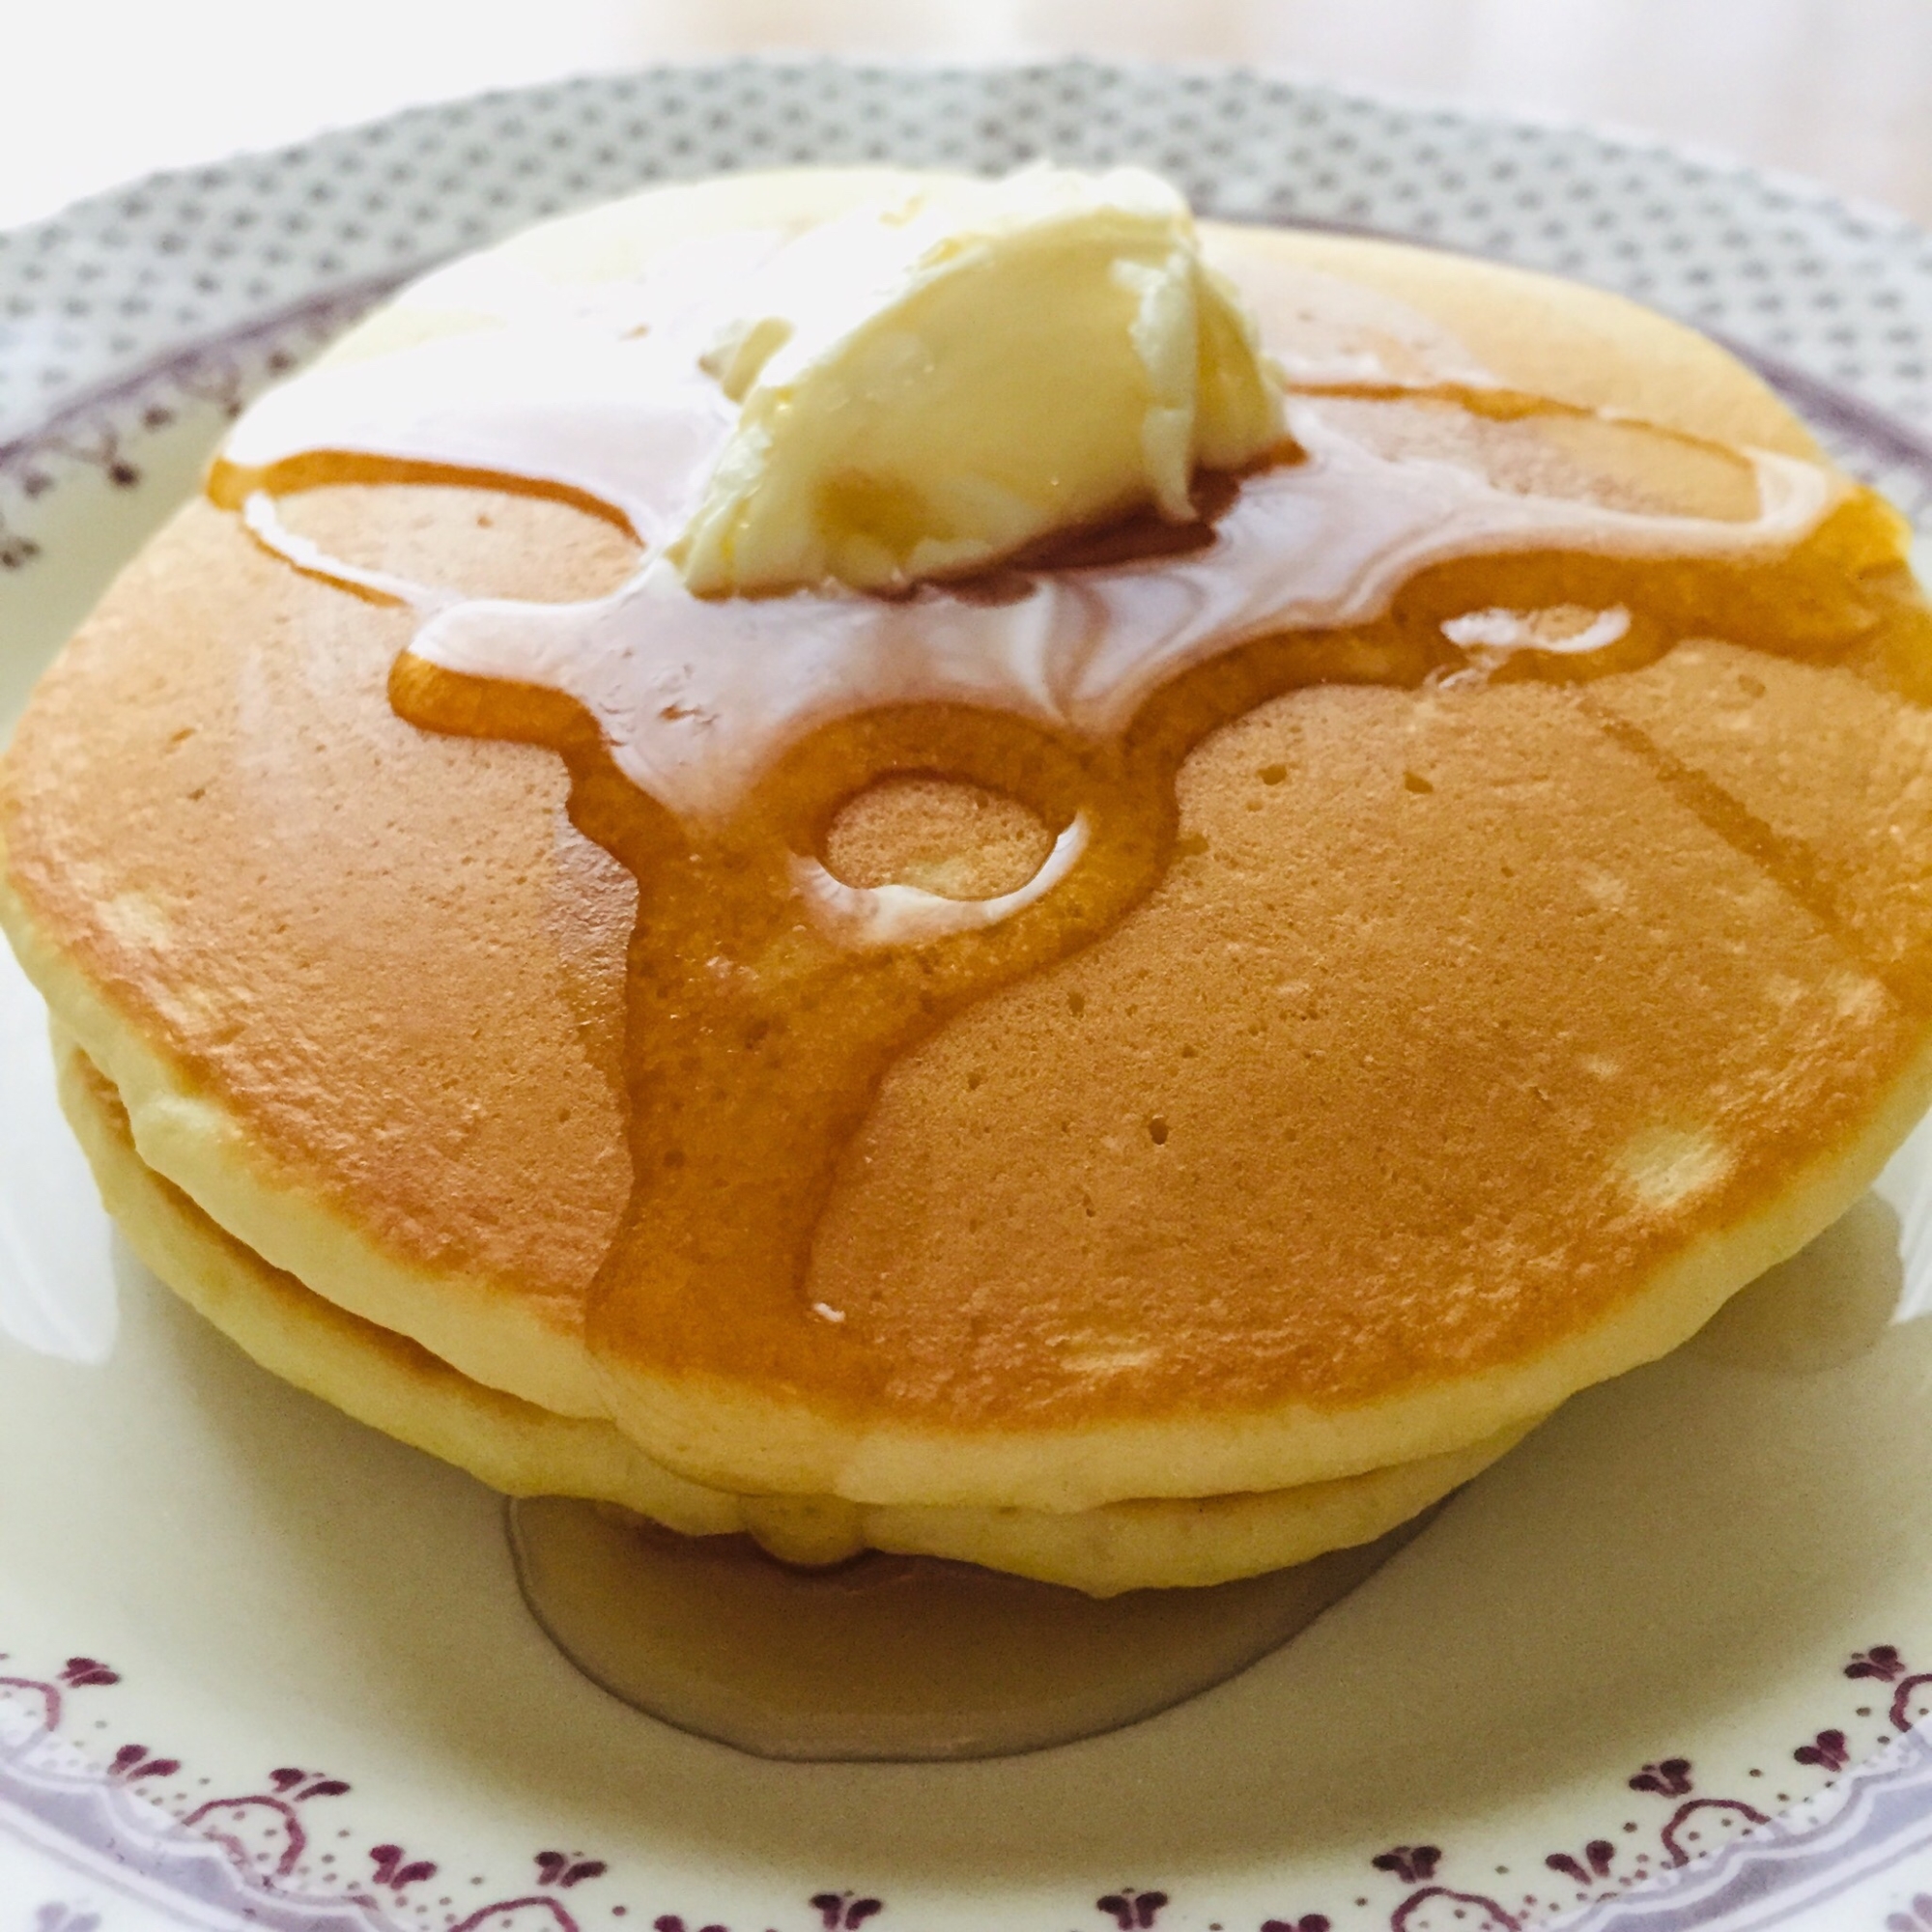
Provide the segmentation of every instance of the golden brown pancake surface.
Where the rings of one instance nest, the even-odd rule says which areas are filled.
[[[10,750],[4,826],[14,887],[128,1031],[157,1045],[170,1076],[244,1123],[248,1159],[309,1193],[400,1267],[453,1277],[514,1306],[518,1341],[561,1336],[556,1368],[520,1363],[527,1394],[578,1411],[599,1406],[576,1353],[581,1295],[610,1238],[629,1185],[613,1082],[629,881],[562,816],[563,776],[540,752],[439,741],[401,723],[388,708],[385,678],[408,627],[282,569],[210,506],[186,508],[44,678]],[[543,590],[608,567],[615,534],[577,514],[521,501],[480,506],[465,497],[443,548],[453,571],[510,566],[501,587]],[[477,518],[497,514],[511,526],[508,545],[487,542]],[[402,506],[419,517],[434,505],[412,493]]]
[[[852,1153],[820,1237],[811,1293],[844,1312],[855,1343],[893,1362],[896,1403],[957,1417],[1371,1401],[1443,1374],[1532,1353],[1603,1310],[1699,1227],[1741,1215],[1786,1185],[1789,1141],[1852,1131],[1860,1097],[1907,1062],[1923,1026],[1844,945],[1667,791],[1596,719],[1602,696],[1526,683],[1465,697],[1326,687],[1279,700],[1224,732],[1183,777],[1182,837],[1201,841],[1138,916],[1089,952],[980,1007],[895,1068]],[[1772,663],[1768,681],[1808,675]]]
[[[56,1009],[123,1094],[142,1156],[271,1264],[484,1381],[566,1415],[611,1412],[651,1455],[704,1481],[880,1502],[1059,1507],[1316,1482],[1472,1443],[1672,1343],[1857,1192],[1926,1097],[1932,874],[1923,639],[1888,526],[1860,526],[1842,568],[1845,609],[1794,644],[1740,593],[1733,627],[1655,639],[1608,674],[1408,682],[1320,674],[1207,734],[1179,765],[1173,860],[1154,891],[1091,947],[956,1013],[892,1065],[838,1166],[797,1307],[831,1312],[805,1372],[722,1298],[689,1336],[656,1330],[651,1309],[607,1305],[586,1347],[583,1311],[630,1192],[620,1058],[632,882],[567,820],[564,769],[543,749],[430,734],[394,716],[387,679],[413,623],[265,555],[227,513],[196,504],[139,559],[43,681],[8,754],[0,799],[14,932]],[[1803,431],[1719,352],[1611,299],[1469,264],[1316,241],[1252,243],[1398,297],[1460,336],[1504,383],[1725,440],[1804,450]],[[559,504],[474,490],[347,486],[290,500],[289,520],[346,557],[496,595],[585,598],[623,577],[632,549],[610,525]],[[963,857],[902,826],[904,867],[993,867],[1028,831],[966,813]],[[845,857],[867,880],[893,875],[891,828]]]
[[[143,1261],[260,1365],[368,1424],[466,1469],[507,1495],[585,1496],[694,1536],[749,1533],[783,1560],[816,1566],[840,1561],[866,1548],[954,1557],[1106,1596],[1127,1589],[1209,1584],[1287,1565],[1373,1539],[1436,1501],[1515,1445],[1520,1428],[1438,1457],[1285,1492],[1123,1502],[1081,1512],[907,1507],[866,1509],[821,1497],[736,1495],[693,1485],[651,1462],[608,1421],[561,1417],[467,1379],[416,1344],[341,1310],[255,1256],[138,1158],[116,1091],[71,1041],[56,1038],[61,1097],[111,1211]]]

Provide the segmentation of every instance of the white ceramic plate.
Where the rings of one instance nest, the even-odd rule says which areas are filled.
[[[1577,1399],[1337,1611],[1244,1677],[1127,1732],[1030,1757],[960,1766],[784,1766],[746,1758],[639,1718],[580,1680],[534,1631],[516,1598],[496,1500],[475,1485],[270,1380],[175,1303],[114,1242],[54,1112],[36,1004],[8,964],[0,982],[0,1920],[40,1932],[255,1924],[288,1932],[847,1932],[858,1926],[1031,1932],[1490,1932],[1572,1917],[1620,1930],[1782,1924],[1932,1932],[1932,1322],[1913,1319],[1926,1302],[1926,1147],[1908,1148],[1874,1196],[1676,1357]],[[540,214],[670,173],[862,156],[996,169],[1034,154],[1151,162],[1216,213],[1365,225],[1510,256],[1623,287],[1763,352],[1843,457],[1927,515],[1932,460],[1910,425],[1932,418],[1932,242],[1894,217],[1643,142],[1359,99],[1250,73],[1137,71],[1079,63],[976,71],[750,63],[601,79],[420,112],[293,151],[143,184],[0,240],[0,718],[131,548],[185,491],[231,410],[411,269]]]

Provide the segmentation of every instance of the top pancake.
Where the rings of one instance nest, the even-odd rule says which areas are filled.
[[[1274,698],[1204,740],[1180,767],[1177,857],[1156,890],[1098,942],[952,1018],[892,1066],[841,1161],[799,1296],[842,1318],[822,1374],[668,1359],[644,1321],[584,1336],[585,1298],[629,1194],[621,1057],[632,880],[565,818],[566,773],[546,750],[425,733],[391,711],[386,681],[415,621],[293,572],[208,503],[190,505],[132,566],[44,678],[8,753],[0,794],[9,929],[53,1007],[122,1093],[143,1158],[276,1266],[485,1381],[565,1414],[613,1413],[652,1455],[722,1488],[1052,1508],[1314,1482],[1473,1442],[1684,1338],[1731,1291],[1812,1235],[1863,1185],[1926,1099],[1932,926],[1932,731],[1904,676],[1856,648],[1812,660],[1757,649],[1749,619],[1593,680],[1393,689],[1322,681]],[[1506,384],[1724,441],[1805,452],[1803,430],[1720,351],[1615,298],[1498,269],[1364,243],[1261,234],[1219,237],[1266,313],[1276,262],[1340,275],[1395,303],[1375,325],[1451,336]],[[633,561],[624,533],[566,505],[453,487],[335,486],[288,504],[287,519],[342,557],[482,593],[561,601],[610,589]],[[928,866],[916,792],[851,835],[845,876]],[[678,221],[720,220],[767,195],[849,197],[849,178],[794,178],[680,193]],[[979,892],[1027,845],[1023,829],[969,812],[953,890]],[[1896,594],[1880,556],[1858,594]]]

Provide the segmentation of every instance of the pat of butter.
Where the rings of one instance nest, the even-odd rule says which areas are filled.
[[[830,221],[786,244],[753,278],[733,320],[701,359],[740,413],[698,509],[669,550],[689,587],[703,596],[797,588],[832,581],[883,590],[982,567],[1050,535],[1151,506],[1166,520],[1192,521],[1195,468],[1238,469],[1283,440],[1282,396],[1240,298],[1205,264],[1186,203],[1157,177],[1132,168],[1093,175],[1036,166],[1001,181],[934,183],[895,203]]]

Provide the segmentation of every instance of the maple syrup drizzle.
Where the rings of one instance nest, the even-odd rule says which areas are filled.
[[[811,1242],[839,1157],[892,1063],[962,1008],[1093,943],[1156,888],[1174,850],[1177,769],[1205,736],[1268,699],[1323,680],[1400,686],[1532,676],[1579,688],[1701,636],[1849,666],[1925,702],[1929,622],[1904,562],[1901,522],[1875,497],[1799,459],[1739,450],[1477,382],[1301,381],[1290,400],[1295,456],[1224,489],[1209,541],[1177,554],[1112,554],[1083,533],[1065,561],[886,601],[838,590],[708,603],[686,594],[660,551],[727,426],[710,390],[687,381],[662,342],[623,366],[665,369],[662,391],[626,402],[628,431],[667,441],[631,454],[542,412],[548,374],[506,332],[462,339],[466,382],[496,371],[489,421],[451,431],[448,403],[388,422],[339,368],[305,411],[299,381],[263,419],[243,418],[210,490],[289,564],[352,593],[411,606],[422,623],[389,679],[395,712],[427,730],[546,746],[568,766],[572,820],[638,878],[639,908],[626,969],[628,1133],[634,1193],[589,1299],[588,1346],[609,1370],[616,1419],[675,1463],[654,1432],[653,1385],[710,1379],[859,1412],[884,1400],[892,1366],[806,1298]],[[459,480],[585,502],[630,526],[646,549],[636,576],[610,598],[557,607],[456,598],[327,557],[282,528],[273,498],[321,482]],[[874,781],[934,774],[1017,799],[1058,838],[1033,887],[952,911],[939,895],[825,886],[818,855],[837,810]],[[1592,651],[1457,645],[1446,630],[1472,612],[1622,612]],[[1539,494],[1482,473],[1485,427],[1454,444],[1456,422],[1501,427],[1503,458],[1532,457],[1557,477],[1609,474],[1626,502]],[[1684,471],[1751,511],[1673,504],[1659,478]],[[1270,289],[1256,296],[1266,339]]]

